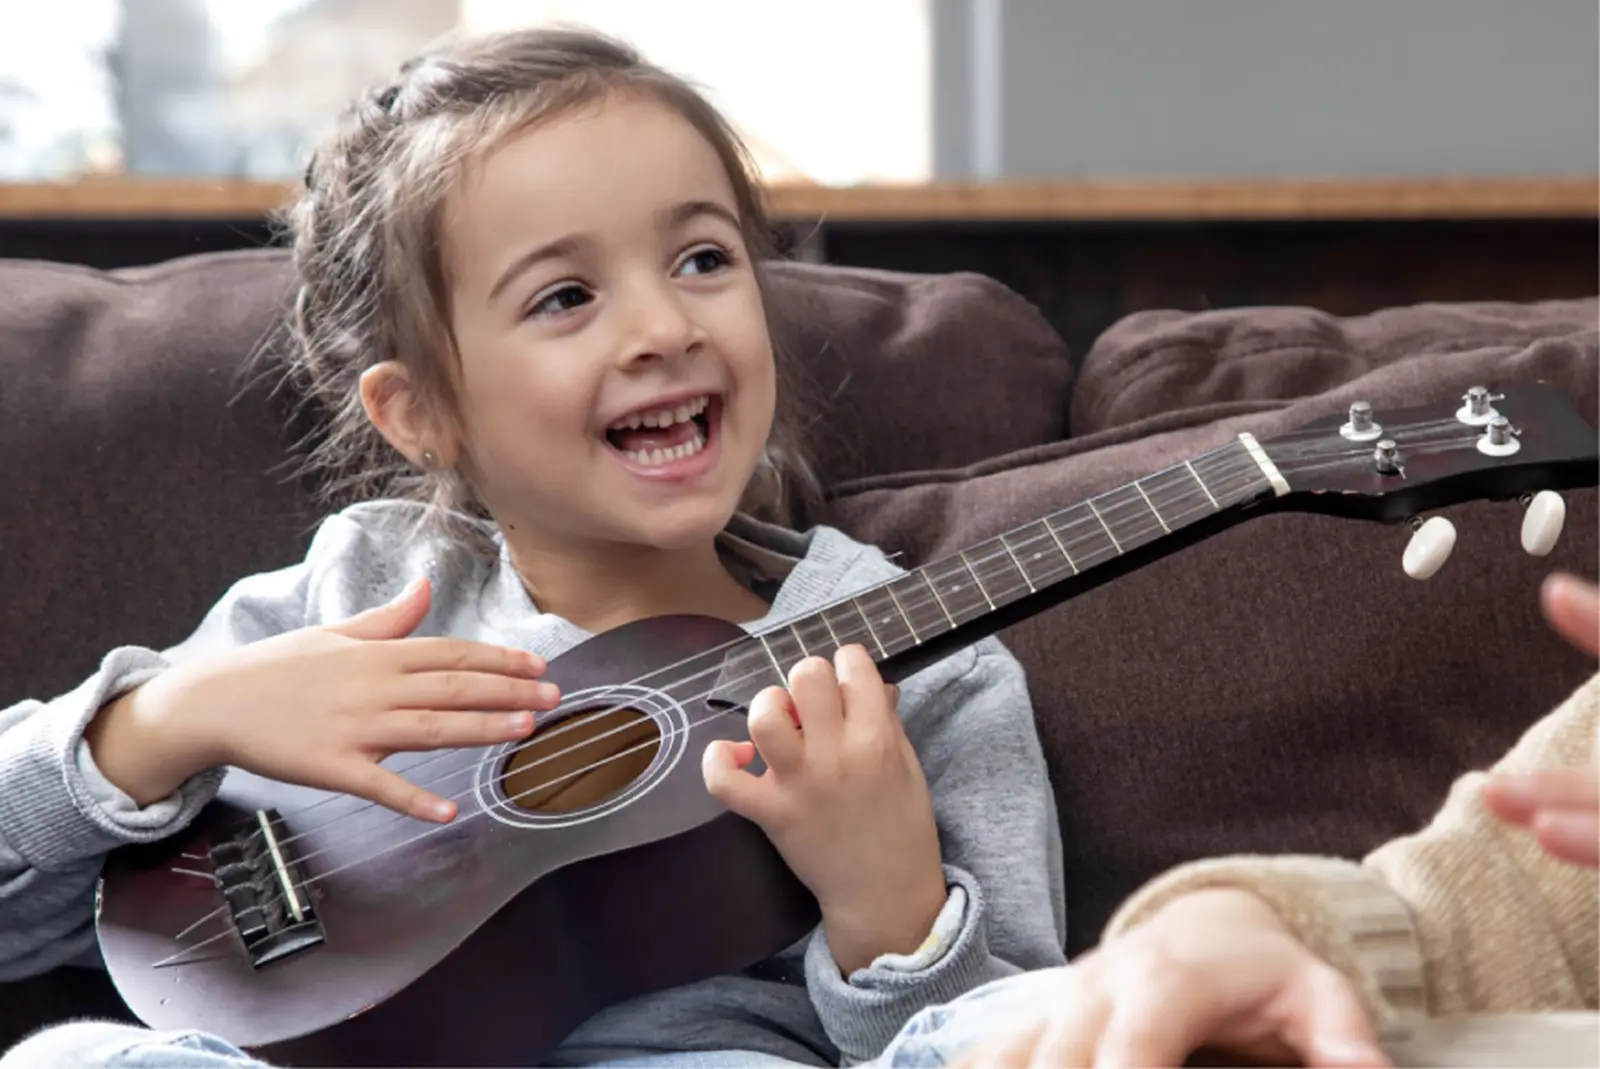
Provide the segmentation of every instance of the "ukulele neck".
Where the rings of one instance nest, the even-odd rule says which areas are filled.
[[[886,681],[895,682],[962,647],[1241,520],[1247,507],[1289,491],[1272,460],[1252,436],[1242,435],[1234,442],[1058,511],[934,561],[809,614],[759,632],[729,651],[717,699],[745,703],[766,686],[783,684],[789,668],[807,655],[830,657],[844,644],[860,644],[872,655]]]

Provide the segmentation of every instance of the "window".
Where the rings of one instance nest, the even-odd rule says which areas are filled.
[[[931,174],[932,108],[929,0],[253,0],[56,0],[42,5],[0,4],[0,179],[64,178],[94,172],[282,178],[297,175],[307,146],[350,96],[391,74],[402,60],[451,29],[488,30],[553,22],[586,25],[628,40],[652,60],[696,82],[744,135],[767,179],[835,184],[924,180]]]

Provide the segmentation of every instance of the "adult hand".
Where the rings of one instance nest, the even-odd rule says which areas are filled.
[[[1300,1063],[1309,1066],[1387,1066],[1371,1024],[1348,980],[1298,941],[1265,902],[1244,890],[1220,889],[1189,893],[1172,901],[1137,927],[1080,958],[1061,972],[1062,988],[988,1046],[958,1064],[969,1069],[1003,1067],[1178,1066],[1202,1046],[1270,1064]]]
[[[1547,853],[1566,862],[1600,868],[1600,734],[1588,767],[1520,772],[1500,771],[1493,774],[1483,789],[1486,807],[1500,820],[1529,829]],[[1600,655],[1600,591],[1595,584],[1560,573],[1550,576],[1541,587],[1541,603],[1549,624],[1575,647],[1591,655]]]

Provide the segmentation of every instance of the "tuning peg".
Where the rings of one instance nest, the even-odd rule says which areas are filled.
[[[1529,498],[1525,496],[1521,500],[1525,513],[1521,529],[1521,542],[1525,551],[1532,556],[1544,557],[1552,551],[1563,529],[1566,510],[1563,498],[1554,491],[1544,490]]]
[[[1444,564],[1452,552],[1456,538],[1456,532],[1452,523],[1443,517],[1435,516],[1424,522],[1414,519],[1411,523],[1414,532],[1403,556],[1402,565],[1404,572],[1413,579],[1424,580],[1432,577]]]

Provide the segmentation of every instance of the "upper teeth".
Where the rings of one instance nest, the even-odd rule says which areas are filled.
[[[673,407],[633,413],[614,422],[608,429],[613,430],[626,430],[640,427],[653,428],[666,427],[687,421],[703,412],[709,403],[709,397],[701,396]]]

